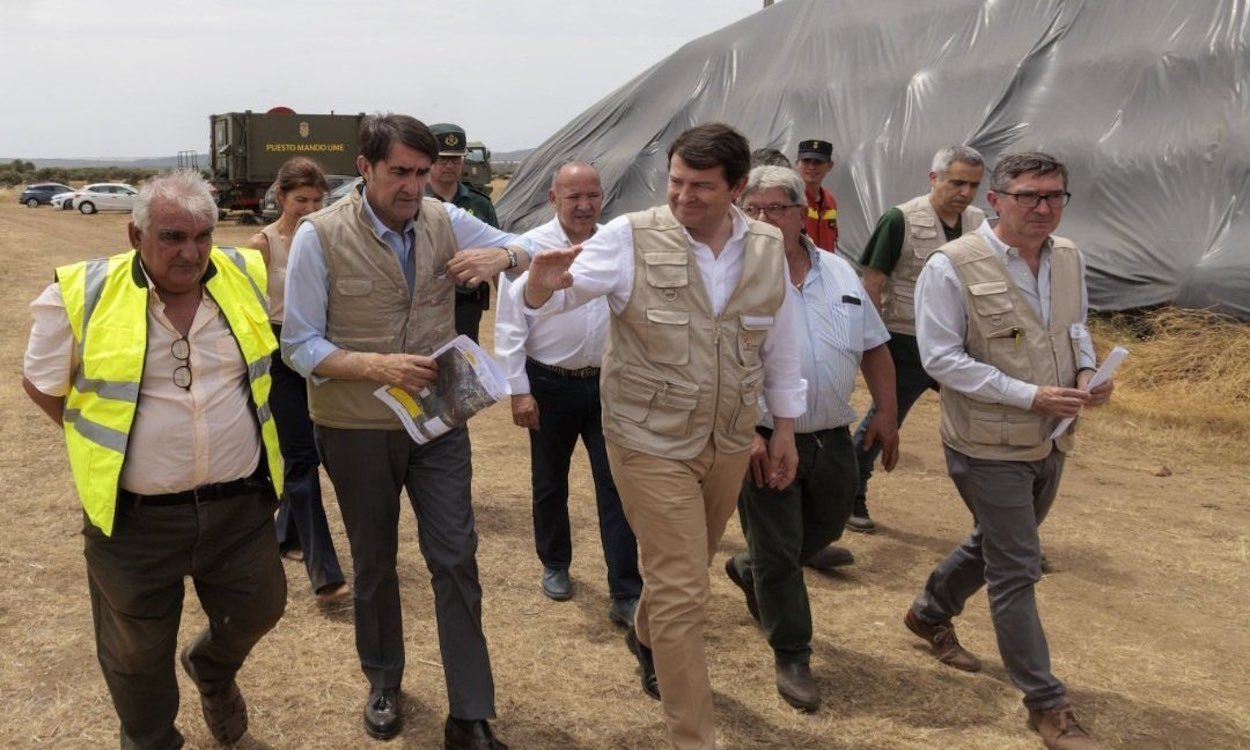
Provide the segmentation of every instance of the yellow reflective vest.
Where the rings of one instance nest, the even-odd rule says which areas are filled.
[[[111,537],[113,528],[119,479],[138,402],[147,346],[148,285],[136,250],[58,268],[56,274],[79,359],[65,402],[63,424],[72,475],[88,521]],[[269,474],[276,493],[281,495],[283,470],[276,428],[269,405],[270,357],[278,345],[268,322],[265,298],[266,270],[260,252],[244,248],[212,247],[204,288],[221,310],[246,363],[251,400],[260,429]]]

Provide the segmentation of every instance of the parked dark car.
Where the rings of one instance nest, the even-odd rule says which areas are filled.
[[[261,218],[267,223],[275,221],[281,214],[281,210],[277,203],[276,193],[278,188],[276,180],[268,189],[262,200],[261,207]],[[346,175],[326,175],[327,182],[330,190],[323,205],[330,205],[329,195],[344,184],[358,181],[358,177]]]
[[[32,184],[27,186],[20,195],[18,201],[30,208],[35,208],[41,205],[51,205],[52,196],[73,190],[64,184],[48,182]]]

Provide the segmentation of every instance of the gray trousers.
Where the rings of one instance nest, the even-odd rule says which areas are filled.
[[[174,725],[180,703],[175,664],[186,577],[190,577],[209,623],[190,644],[188,654],[200,687],[211,692],[228,686],[254,645],[281,618],[286,602],[286,580],[274,538],[273,513],[276,503],[272,488],[259,488],[253,492],[199,504],[153,507],[119,499],[112,538],[88,523],[83,532],[98,659],[120,722],[120,745],[122,749],[165,750],[182,747],[183,738]]]
[[[372,688],[399,688],[405,663],[401,600],[396,567],[401,488],[406,490],[417,521],[419,546],[431,576],[440,646],[451,716],[464,720],[490,719],[495,717],[493,678],[481,618],[481,591],[476,560],[477,538],[471,501],[470,445],[467,431],[460,427],[425,445],[416,445],[403,430],[351,430],[316,426],[315,431],[322,462],[335,488],[353,560],[356,645],[363,672]]]
[[[1065,455],[1056,449],[1045,459],[1034,461],[1007,461],[976,459],[945,446],[948,471],[974,519],[974,531],[933,570],[925,586],[912,605],[919,619],[932,624],[947,621],[961,613],[967,599],[985,585],[1000,655],[1010,680],[1024,692],[1024,704],[1031,709],[1050,709],[1065,703],[1065,686],[1051,673],[1049,651],[1036,605],[1034,585],[1041,577],[1038,529],[1050,510],[1061,478]]]

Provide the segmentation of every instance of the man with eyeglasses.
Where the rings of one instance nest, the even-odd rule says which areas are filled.
[[[461,208],[471,215],[492,227],[498,228],[498,221],[493,204],[488,196],[461,181],[468,152],[465,131],[457,125],[449,123],[437,123],[429,126],[439,145],[438,157],[431,167],[429,180],[424,193]],[[483,282],[475,286],[457,285],[456,290],[455,331],[478,342],[480,323],[483,312],[488,309],[491,295],[489,283]]]
[[[248,729],[247,707],[234,678],[254,645],[283,615],[286,584],[272,523],[283,475],[276,429],[270,410],[270,355],[278,346],[267,324],[265,264],[258,251],[212,245],[217,209],[207,184],[194,172],[179,171],[147,181],[137,196],[129,229],[130,252],[57,268],[55,280],[32,305],[34,320],[25,360],[23,385],[27,394],[64,431],[72,474],[84,510],[83,538],[99,662],[120,723],[121,747],[163,749],[183,746],[183,736],[174,725],[180,699],[174,665],[186,576],[191,578],[209,623],[181,652],[181,664],[199,690],[203,715],[212,736],[220,743],[235,743]]]
[[[1030,724],[1052,750],[1085,750],[1097,746],[1076,720],[1063,684],[1051,672],[1049,651],[1036,605],[1034,587],[1042,575],[1038,529],[1054,502],[1067,454],[1074,445],[1073,426],[1052,439],[1058,420],[1077,416],[1084,407],[1108,403],[1112,382],[1087,390],[1095,368],[1095,352],[1085,324],[1088,309],[1084,260],[1072,241],[1053,235],[1069,197],[1067,167],[1047,153],[1029,152],[1003,155],[994,169],[987,198],[999,218],[933,252],[916,284],[916,329],[923,365],[941,385],[941,433],[949,473],[973,518],[973,532],[935,568],[904,617],[906,627],[930,644],[938,660],[963,671],[979,671],[981,662],[958,643],[952,622],[972,595],[985,586],[999,651],[1009,679],[1023,692]]]
[[[984,161],[977,151],[967,146],[956,145],[943,148],[934,155],[929,173],[931,191],[886,210],[880,217],[859,261],[863,269],[863,284],[890,333],[889,349],[895,365],[897,417],[900,429],[913,404],[929,389],[937,390],[937,382],[923,370],[915,335],[914,290],[915,282],[926,260],[938,247],[978,228],[984,220],[984,213],[972,204],[984,175]],[[876,413],[875,402],[866,413],[855,432],[854,438],[859,475],[854,507],[847,526],[854,531],[871,533],[877,528],[867,509],[867,489],[879,451],[877,447],[865,444],[865,433]]]
[[[870,444],[880,443],[886,470],[892,469],[897,453],[897,430],[893,413],[893,365],[886,345],[889,335],[850,264],[833,254],[820,252],[803,232],[803,182],[792,169],[761,165],[750,172],[741,205],[744,212],[780,229],[797,317],[800,371],[807,384],[806,412],[795,421],[795,440],[799,458],[795,481],[783,488],[769,488],[764,481],[772,419],[766,408],[753,440],[750,470],[738,497],[739,516],[749,549],[726,560],[726,574],[743,592],[749,612],[761,626],[773,651],[777,691],[791,706],[810,712],[820,705],[820,691],[810,667],[813,625],[802,566],[842,548],[829,544],[840,537],[852,508],[857,474],[849,427],[857,417],[849,402],[860,370],[871,392],[882,405],[868,431]],[[844,564],[852,559],[846,550]]]

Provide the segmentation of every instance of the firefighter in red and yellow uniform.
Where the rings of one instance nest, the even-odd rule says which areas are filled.
[[[822,186],[822,182],[834,166],[832,155],[833,145],[829,142],[817,139],[800,140],[797,156],[797,170],[804,180],[807,204],[805,231],[818,248],[831,252],[835,252],[838,238],[837,205],[833,194]]]

